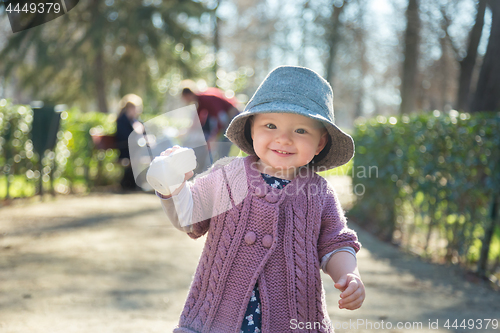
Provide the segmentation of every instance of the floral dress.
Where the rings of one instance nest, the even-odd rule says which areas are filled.
[[[260,297],[258,285],[257,283],[252,291],[252,295],[248,304],[247,308],[241,328],[241,333],[257,333],[261,332],[261,322],[262,318]],[[274,188],[281,189],[289,183],[291,182],[290,180],[282,179],[268,175],[269,174],[261,173],[263,178],[270,186]]]

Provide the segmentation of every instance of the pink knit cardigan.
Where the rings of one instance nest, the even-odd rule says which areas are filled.
[[[257,157],[249,156],[245,158],[237,158],[225,166],[217,168],[189,185],[192,192],[194,204],[193,221],[198,221],[188,235],[194,239],[207,234],[205,245],[178,326],[173,332],[238,333],[254,286],[258,281],[261,298],[262,312],[262,333],[292,332],[293,323],[323,323],[315,332],[333,332],[326,308],[324,292],[320,275],[320,260],[326,254],[340,247],[351,246],[357,251],[360,247],[355,232],[346,227],[346,220],[333,188],[326,180],[305,168],[302,173],[283,189],[277,190],[266,184],[256,167]],[[208,219],[207,210],[214,217]]]

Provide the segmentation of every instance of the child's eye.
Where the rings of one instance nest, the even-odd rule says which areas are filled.
[[[268,123],[270,124],[266,124],[266,127],[270,129],[276,129],[276,126],[274,124]]]
[[[306,130],[302,129],[298,129],[295,131],[299,134],[305,134],[306,132]]]

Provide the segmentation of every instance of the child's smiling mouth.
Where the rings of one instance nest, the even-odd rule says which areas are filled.
[[[292,155],[293,153],[288,152],[280,150],[272,149],[272,151],[280,155]]]

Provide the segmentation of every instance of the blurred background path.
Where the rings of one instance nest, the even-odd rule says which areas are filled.
[[[157,332],[170,332],[178,318],[203,245],[203,240],[193,241],[176,230],[166,221],[157,198],[151,194],[139,193],[122,195],[112,194],[92,194],[84,197],[66,196],[42,203],[5,207],[0,210],[0,332],[10,333],[17,332],[41,333],[56,332],[118,332],[122,333]],[[443,327],[447,319],[458,320],[458,326],[463,319],[500,319],[500,294],[479,283],[468,282],[455,268],[429,264],[399,251],[390,245],[381,242],[353,225],[364,246],[358,257],[359,265],[367,291],[367,299],[363,307],[356,311],[341,311],[336,306],[338,295],[329,277],[323,275],[330,315],[334,325],[351,328],[336,330],[340,332],[454,332],[468,331],[499,332],[490,326],[488,330],[447,329]],[[397,322],[410,325],[416,329],[396,329]],[[428,324],[439,320],[439,329],[430,329]],[[388,323],[393,325],[392,329],[387,328]],[[353,323],[359,326],[353,330]]]

